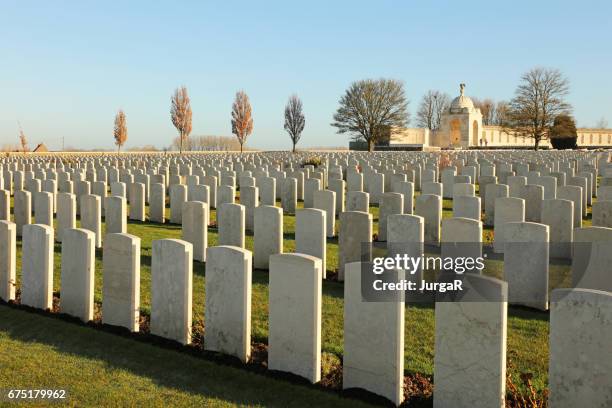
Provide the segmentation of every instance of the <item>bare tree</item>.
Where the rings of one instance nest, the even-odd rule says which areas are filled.
[[[117,113],[115,117],[114,125],[114,129],[113,136],[114,134],[115,143],[118,147],[118,152],[120,152],[121,147],[124,145],[128,137],[127,125],[125,112],[121,108]]]
[[[18,121],[19,129],[19,139],[21,147],[22,152],[28,152],[29,150],[27,139],[25,134],[19,122]]]
[[[20,148],[19,149],[19,145],[15,144],[4,144],[0,147],[0,151],[5,152],[18,152]]]
[[[191,150],[200,151],[234,151],[239,149],[240,147],[239,143],[235,137],[231,136],[224,136],[202,135],[200,136],[191,136],[187,142],[189,145]],[[178,150],[179,138],[177,137],[170,148]]]
[[[181,87],[176,89],[171,98],[171,116],[172,122],[176,129],[178,130],[180,139],[179,148],[180,153],[182,154],[184,141],[188,138],[192,130],[192,112],[190,104],[190,100],[186,86]]]
[[[243,152],[243,146],[248,136],[252,133],[253,129],[252,109],[247,95],[243,90],[236,93],[235,100],[232,107],[232,118],[231,122],[232,128],[232,132],[237,138],[240,145],[240,151]]]
[[[439,92],[435,98],[435,119],[434,123],[435,127],[434,130],[440,129],[441,125],[441,119],[443,115],[449,108],[451,100],[448,94]]]
[[[174,138],[170,147],[170,150],[176,150],[183,151],[181,150],[189,151],[193,150],[194,141],[192,137],[183,139],[179,136],[178,136]]]
[[[203,135],[199,136],[191,136],[183,144],[184,149],[199,151],[237,151],[240,147],[239,143],[234,136],[222,136]],[[173,141],[168,150],[179,150],[180,146],[180,137],[176,137]]]
[[[564,99],[569,91],[569,82],[558,69],[535,68],[522,75],[520,83],[515,92],[515,96],[510,103],[510,109],[507,127],[517,134],[534,140],[534,149],[537,150],[541,141],[547,139],[549,130],[553,124],[555,117],[561,114],[570,114],[571,106]]]
[[[284,115],[285,117],[284,128],[288,133],[292,141],[292,152],[296,152],[296,145],[300,138],[305,126],[305,118],[302,107],[302,103],[298,96],[294,94],[289,99],[286,106]]]
[[[510,106],[507,101],[500,101],[496,103],[495,112],[495,116],[493,124],[495,125],[504,127],[507,126],[509,114]]]
[[[391,127],[406,127],[409,119],[408,109],[408,103],[402,82],[394,79],[367,79],[353,82],[339,101],[340,105],[333,118],[332,126],[336,127],[339,134],[350,133],[354,140],[364,139],[368,145],[368,150],[372,151],[376,142],[384,138],[389,131]]]
[[[416,114],[417,126],[426,128],[432,131],[440,128],[441,120],[442,115],[449,105],[449,96],[436,90],[429,90],[423,97],[420,103],[419,108]]]
[[[137,152],[155,152],[159,151],[159,149],[153,145],[147,144],[148,145],[138,146],[133,146],[129,148],[127,148],[128,151]]]
[[[434,120],[435,116],[435,105],[433,92],[437,92],[429,90],[423,97],[420,103],[419,108],[416,114],[416,120],[417,126],[429,129],[430,130],[434,130],[435,128]]]
[[[496,106],[495,102],[491,99],[487,98],[483,100],[480,100],[473,98],[474,103],[475,107],[480,109],[482,116],[482,124],[486,126],[494,124],[495,120],[496,110]]]
[[[608,121],[603,117],[596,122],[595,128],[601,129],[605,129],[608,128]]]

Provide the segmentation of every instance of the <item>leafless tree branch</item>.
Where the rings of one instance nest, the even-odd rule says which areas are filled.
[[[286,106],[284,115],[285,117],[284,128],[288,133],[292,141],[292,152],[296,152],[296,145],[300,139],[300,138],[305,126],[305,118],[302,107],[302,103],[298,96],[294,94],[289,99]]]

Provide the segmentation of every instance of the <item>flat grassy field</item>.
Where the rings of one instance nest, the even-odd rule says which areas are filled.
[[[272,405],[296,405],[357,403],[353,400],[338,398],[336,394],[255,374],[247,370],[218,364],[191,354],[190,350],[169,350],[147,340],[141,341],[94,328],[0,305],[0,380],[0,388],[40,386],[63,386],[71,390],[76,405],[189,405],[203,403],[217,405],[241,403]],[[546,388],[548,364],[548,313],[517,307],[509,307],[508,326],[508,349],[509,371],[517,384],[520,373],[532,373],[534,387],[539,390]],[[407,305],[405,324],[405,374],[433,377],[434,313],[432,304]],[[323,282],[322,348],[324,361],[332,367],[341,364],[343,349],[343,284],[330,279]],[[133,222],[129,221],[128,232],[141,238],[141,315],[150,315],[152,241],[164,238],[181,238],[180,225]],[[267,344],[268,326],[268,271],[254,270],[253,275],[252,322],[252,344]],[[205,264],[194,261],[193,294],[194,337],[201,337],[205,312]],[[551,265],[550,274],[551,287],[567,286],[569,279],[569,265]],[[294,252],[295,216],[284,215],[284,252]],[[335,238],[327,240],[327,273],[337,270],[338,246]],[[101,304],[102,282],[102,252],[96,253],[95,301],[97,305]],[[54,292],[60,297],[61,244],[55,244]],[[501,278],[503,266],[501,261],[487,260],[485,274]],[[217,244],[217,232],[214,226],[209,228],[208,246]],[[443,217],[452,217],[452,200],[444,200]],[[17,268],[19,286],[21,264],[21,243],[18,239]],[[493,231],[485,227],[482,241],[491,243]],[[378,228],[378,207],[372,206],[375,234]],[[246,248],[253,250],[253,236],[246,235]],[[213,209],[210,220],[215,221],[216,215]]]
[[[67,400],[57,406],[91,407],[110,406],[166,407],[223,406],[247,405],[252,406],[334,406],[359,407],[368,405],[358,400],[343,398],[335,393],[276,379],[241,368],[217,363],[166,347],[135,340],[86,326],[0,305],[0,389],[12,388],[31,389],[62,389],[67,391]],[[29,407],[56,406],[56,403],[37,402],[20,404]],[[0,398],[0,406],[6,406],[6,401]]]

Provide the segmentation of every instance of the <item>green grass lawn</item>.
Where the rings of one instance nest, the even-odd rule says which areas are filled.
[[[240,369],[222,367],[187,354],[132,340],[91,328],[0,306],[0,366],[9,368],[0,372],[0,387],[36,385],[45,378],[53,384],[70,384],[82,404],[108,404],[116,398],[130,405],[171,403],[175,405],[190,405],[194,403],[255,403],[284,405],[291,403],[342,402],[335,396],[318,390],[277,382]],[[548,313],[510,306],[508,320],[508,354],[512,375],[516,380],[521,372],[532,372],[535,387],[540,390],[546,387],[548,366]],[[434,326],[433,304],[415,304],[406,307],[405,373],[433,376]],[[322,348],[324,359],[341,361],[343,350],[343,284],[327,279],[323,284],[322,331]],[[150,266],[152,241],[164,238],[181,238],[180,225],[128,222],[128,232],[141,238],[141,314],[150,315],[151,273]],[[254,343],[267,343],[268,327],[268,271],[255,270],[253,274],[252,331]],[[193,317],[195,330],[201,330],[205,312],[205,265],[194,261],[193,294]],[[295,217],[287,214],[284,218],[284,252],[294,252]],[[569,267],[565,265],[551,265],[550,279],[552,287],[567,286],[569,279]],[[337,238],[327,240],[327,270],[333,272],[338,267]],[[95,302],[101,303],[102,281],[102,252],[96,253]],[[61,245],[55,245],[54,291],[59,292]],[[487,260],[485,274],[501,277],[502,261]],[[210,227],[207,244],[214,246],[217,242],[217,228]],[[452,200],[444,200],[443,217],[452,217]],[[482,241],[491,242],[493,230],[485,227]],[[21,242],[18,240],[17,267],[19,280],[21,265]],[[377,230],[378,207],[372,206],[375,234]],[[253,236],[246,235],[246,248],[253,250]],[[215,220],[216,215],[213,209],[210,219]]]
[[[12,388],[29,389],[65,389],[69,398],[61,405],[78,407],[87,406],[128,406],[175,407],[247,405],[252,406],[345,406],[358,407],[367,405],[357,400],[344,398],[335,393],[322,391],[313,387],[276,379],[241,368],[209,361],[191,354],[113,334],[82,325],[0,305],[0,389]],[[56,406],[38,401],[23,406]],[[0,406],[5,406],[1,397]]]

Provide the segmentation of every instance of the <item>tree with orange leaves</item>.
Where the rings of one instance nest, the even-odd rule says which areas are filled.
[[[121,108],[115,116],[114,127],[113,136],[114,134],[115,143],[118,147],[118,151],[119,153],[121,148],[125,143],[128,136],[127,125],[125,112]]]
[[[252,109],[247,95],[243,90],[236,93],[235,100],[232,107],[232,118],[231,122],[232,128],[232,132],[237,138],[240,145],[240,151],[243,152],[243,146],[248,136],[252,133],[253,129]]]
[[[19,137],[22,150],[24,153],[29,151],[28,143],[26,137],[25,132],[24,134],[23,130],[20,130],[20,134]]]
[[[186,86],[181,87],[176,89],[171,99],[171,118],[173,124],[179,133],[179,148],[181,155],[183,151],[183,143],[189,136],[192,130],[192,112],[190,104],[190,100]]]
[[[29,151],[29,149],[27,139],[25,134],[22,128],[20,123],[18,121],[19,129],[19,139],[22,151],[25,153]]]

